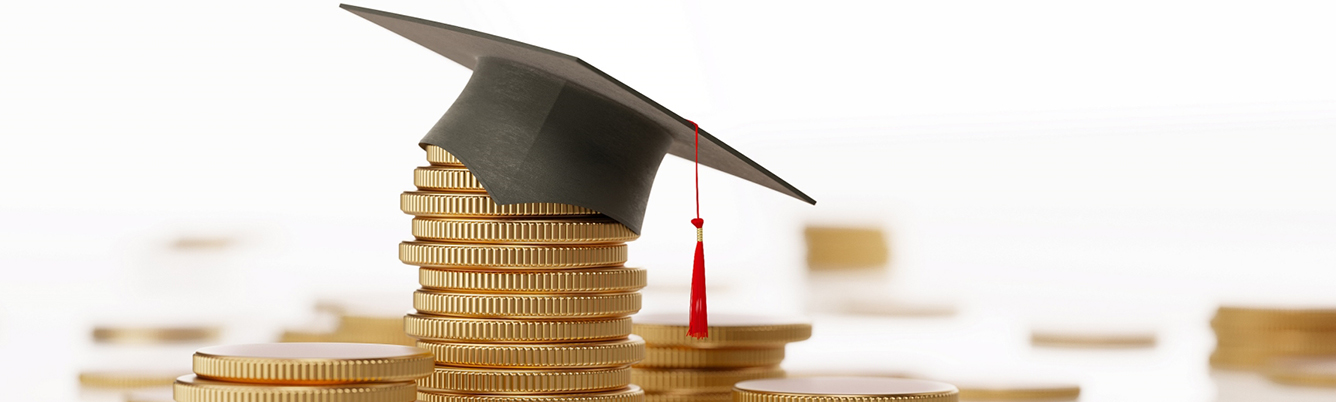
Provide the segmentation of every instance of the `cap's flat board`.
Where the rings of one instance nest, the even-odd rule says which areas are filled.
[[[425,47],[472,70],[481,58],[492,57],[510,60],[553,74],[633,109],[662,127],[674,137],[668,153],[687,159],[693,159],[695,133],[693,126],[685,119],[589,64],[575,57],[500,37],[427,20],[343,4],[341,7]],[[700,130],[699,163],[813,204],[814,200],[704,130]]]

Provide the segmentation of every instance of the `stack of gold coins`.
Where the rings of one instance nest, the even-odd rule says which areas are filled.
[[[1297,309],[1238,307],[1225,306],[1219,308],[1211,323],[1217,338],[1217,346],[1210,358],[1211,365],[1218,368],[1256,370],[1264,368],[1272,359],[1283,358],[1325,356],[1336,356],[1336,309]]]
[[[172,388],[175,402],[273,402],[290,401],[313,402],[410,402],[416,399],[416,380],[430,375],[433,369],[432,356],[428,351],[413,347],[393,345],[346,343],[274,343],[268,344],[228,345],[202,348],[193,355],[193,374],[179,377]]]
[[[781,377],[786,373],[778,366],[783,361],[785,344],[809,339],[811,332],[811,324],[769,317],[716,314],[709,315],[708,338],[695,338],[687,335],[688,319],[686,314],[647,315],[636,316],[633,332],[643,338],[647,345],[645,359],[633,367],[631,381],[646,390],[648,402],[707,402],[732,400],[730,393],[735,383],[746,380]]]
[[[958,390],[950,384],[933,381],[876,377],[812,377],[804,378],[770,379],[752,380],[739,383],[732,389],[732,401],[741,402],[881,402],[904,401],[927,402],[958,402]]]
[[[636,233],[598,212],[573,205],[542,203],[498,205],[460,160],[439,147],[427,146],[427,160],[432,165],[415,169],[415,190],[401,196],[402,211],[413,216],[412,231],[415,240],[400,244],[400,259],[407,264],[419,266],[421,289],[414,294],[415,313],[404,318],[407,334],[418,339],[417,345],[434,353],[437,366],[432,375],[419,381],[419,400],[426,402],[640,402],[644,392],[631,384],[629,365],[643,359],[645,342],[631,335],[631,315],[639,310],[647,273],[642,269],[625,267],[626,242],[638,238]]]

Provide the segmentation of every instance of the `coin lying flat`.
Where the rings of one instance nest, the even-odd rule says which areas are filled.
[[[1327,357],[1325,358],[1286,358],[1274,359],[1268,362],[1266,372],[1268,377],[1275,382],[1294,385],[1332,387],[1336,386],[1336,357]]]
[[[272,343],[214,346],[200,349],[193,355],[194,371],[198,377],[212,380],[269,384],[315,385],[372,382],[398,382],[411,381],[431,374],[434,363],[433,355],[428,351],[414,347],[382,344],[347,343]]]
[[[601,216],[597,211],[572,205],[552,203],[526,203],[502,205],[496,203],[488,194],[455,192],[457,193],[409,191],[401,194],[401,209],[404,213],[416,216],[470,218],[468,217],[524,217],[528,218],[543,217]]]
[[[367,402],[372,401],[395,402],[411,402],[416,396],[416,388],[414,382],[340,384],[336,385],[290,385],[254,384],[208,380],[191,375],[179,377],[173,386],[174,399],[178,402],[305,402],[309,401],[332,402]]]
[[[444,243],[407,241],[401,243],[399,249],[400,259],[404,264],[428,267],[491,268],[508,268],[523,269],[552,268],[556,269],[575,268],[613,267],[622,265],[627,259],[626,244],[572,245],[549,245],[482,244]]]
[[[1048,401],[1076,401],[1080,395],[1080,386],[1075,384],[1016,382],[952,382],[959,388],[959,395],[960,399],[977,400]]]
[[[404,317],[399,315],[389,316],[373,315],[356,315],[346,314],[340,317],[339,325],[332,335],[331,340],[337,342],[389,344],[411,346],[415,341],[404,334]]]
[[[1155,346],[1157,338],[1154,331],[1107,331],[1085,330],[1055,329],[1036,329],[1031,331],[1031,344],[1037,346],[1079,348],[1146,348]]]
[[[551,370],[472,368],[438,366],[431,376],[418,380],[418,386],[424,392],[433,392],[439,390],[470,393],[499,394],[524,393],[532,394],[545,393],[571,393],[605,391],[624,388],[631,384],[630,367],[586,369],[573,369]]]
[[[467,169],[463,167],[439,166],[417,167],[414,172],[414,184],[419,190],[432,191],[450,191],[486,193],[485,188],[480,184],[475,176]]]
[[[432,352],[439,364],[452,366],[494,368],[580,368],[621,367],[640,361],[644,355],[644,341],[634,335],[624,339],[596,342],[535,344],[474,343],[439,341],[419,341],[418,346]]]
[[[442,292],[423,289],[414,293],[414,308],[422,313],[467,317],[528,318],[579,318],[618,317],[633,314],[641,308],[641,295],[635,292],[602,294],[499,294]]]
[[[1336,330],[1336,309],[1328,308],[1312,308],[1296,307],[1292,308],[1278,307],[1221,306],[1211,322],[1213,328],[1234,328],[1239,327],[1266,330]]]
[[[155,387],[146,389],[132,391],[125,394],[125,402],[175,402],[171,388],[163,387]]]
[[[773,347],[741,348],[709,348],[705,349],[682,347],[652,347],[646,348],[645,359],[636,365],[636,367],[656,368],[726,368],[740,367],[771,366],[780,364],[784,358],[784,347]]]
[[[492,394],[469,394],[434,391],[418,393],[418,401],[423,402],[641,402],[645,401],[645,393],[636,385],[631,385],[624,388],[616,389],[610,391],[586,392],[575,394],[546,394],[530,395],[516,394],[512,395]]]
[[[614,293],[634,291],[646,286],[646,270],[639,268],[615,267],[603,268],[529,271],[515,270],[451,269],[423,268],[419,269],[419,281],[423,288],[467,292],[530,293]]]
[[[736,384],[733,393],[735,402],[797,402],[820,401],[862,402],[898,402],[905,401],[928,402],[954,402],[958,400],[958,390],[950,384],[932,381],[875,377],[813,377],[807,378],[772,379],[744,381]]]
[[[522,320],[436,316],[423,314],[409,314],[405,319],[405,330],[409,336],[417,338],[474,342],[556,343],[557,342],[576,342],[610,340],[624,338],[631,334],[631,317],[625,317],[575,320]]]
[[[721,393],[728,392],[737,382],[755,379],[783,377],[785,372],[777,366],[731,369],[661,369],[639,368],[633,369],[631,374],[632,382],[640,386],[650,393],[670,392],[677,393]]]
[[[79,374],[79,382],[81,386],[100,388],[133,388],[167,386],[172,384],[178,377],[190,371],[183,369],[181,370],[117,370],[95,371],[84,371]]]
[[[478,218],[441,218],[417,217],[412,220],[412,234],[417,240],[455,242],[488,243],[551,244],[574,243],[582,244],[627,242],[637,239],[638,235],[623,225],[609,218],[600,217],[532,219]]]
[[[433,165],[442,166],[465,166],[457,158],[442,148],[432,145],[426,145],[425,148],[428,162]]]
[[[729,347],[764,346],[777,346],[810,338],[812,328],[810,324],[797,320],[773,317],[721,314],[713,314],[709,316],[708,337],[696,338],[687,335],[688,319],[687,314],[644,314],[634,317],[635,322],[633,332],[643,337],[648,345],[653,346]]]
[[[645,402],[732,402],[732,394],[727,392],[722,393],[690,394],[663,393],[645,394]]]
[[[93,337],[96,342],[103,343],[126,344],[149,344],[187,342],[200,342],[216,340],[220,332],[219,328],[210,326],[166,326],[162,327],[144,326],[98,326],[93,329]]]

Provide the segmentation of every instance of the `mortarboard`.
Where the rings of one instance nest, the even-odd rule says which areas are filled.
[[[813,204],[815,200],[697,126],[579,58],[500,37],[432,21],[344,4],[343,8],[474,71],[459,97],[419,144],[441,147],[465,164],[496,203],[504,205],[524,203],[557,203],[574,205],[598,211],[639,234],[653,181],[665,153],[688,159]],[[702,250],[698,238],[696,277],[693,281],[693,312],[696,308],[695,281],[701,281],[700,310],[704,311]],[[704,223],[698,218],[692,222],[699,228]]]

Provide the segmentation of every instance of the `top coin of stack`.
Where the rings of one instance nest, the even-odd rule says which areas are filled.
[[[784,348],[787,343],[808,339],[812,333],[810,324],[768,317],[720,314],[710,314],[709,336],[703,339],[687,336],[688,318],[687,314],[648,314],[635,317],[633,332],[645,339],[647,346],[645,359],[633,367],[632,381],[646,390],[648,401],[725,401],[731,398],[729,393],[734,383],[752,379],[782,377],[785,373],[778,367],[784,357]]]
[[[434,353],[436,365],[434,374],[420,381],[419,399],[426,402],[506,401],[551,402],[583,400],[603,402],[631,402],[640,400],[642,392],[630,383],[629,365],[643,358],[644,342],[631,335],[630,315],[639,310],[647,273],[642,269],[624,267],[627,243],[638,236],[620,223],[587,209],[570,205],[545,203],[497,205],[463,163],[440,147],[426,146],[429,165],[415,169],[416,190],[402,194],[402,211],[411,215],[414,240],[401,243],[400,259],[407,264],[420,266],[420,288],[414,295],[415,312],[404,319],[408,335],[418,339],[417,345]]]
[[[291,401],[314,402],[361,402],[365,401],[406,402],[415,400],[416,387],[413,381],[431,374],[432,358],[429,352],[418,348],[394,345],[343,343],[276,343],[270,344],[228,345],[202,348],[193,357],[193,375],[178,377],[173,389],[174,399],[178,402],[284,402]]]
[[[807,402],[814,401],[869,402],[909,401],[922,402],[956,402],[958,398],[958,390],[950,384],[933,381],[876,377],[812,377],[808,378],[768,379],[746,381],[736,384],[732,391],[733,401],[740,402]]]
[[[1218,368],[1254,370],[1264,368],[1271,359],[1282,357],[1336,356],[1336,309],[1301,308],[1269,308],[1222,306],[1218,310],[1211,323],[1217,338],[1217,346],[1210,359],[1211,365]]]

